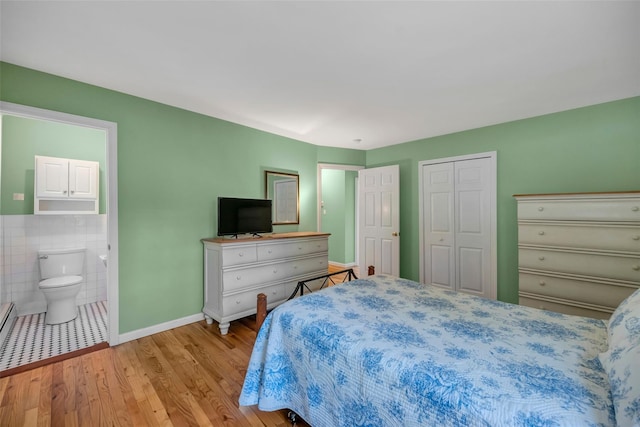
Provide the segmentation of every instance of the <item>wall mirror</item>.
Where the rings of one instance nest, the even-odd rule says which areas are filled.
[[[272,200],[272,210],[273,208],[272,219],[274,225],[291,224],[299,224],[299,178],[298,174],[287,173],[271,171],[265,171],[265,198]]]

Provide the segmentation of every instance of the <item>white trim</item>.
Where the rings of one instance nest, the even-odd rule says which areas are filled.
[[[119,343],[130,341],[162,332],[189,324],[204,320],[204,313],[199,313],[192,315],[159,324],[129,332],[119,335]]]
[[[118,270],[118,229],[117,160],[117,124],[112,122],[27,106],[23,105],[0,101],[0,115],[4,114],[28,118],[39,119],[104,130],[106,135],[107,193],[108,197],[107,206],[107,227],[109,255],[107,266],[108,294],[108,324],[109,344],[113,346],[119,344],[119,293]]]
[[[424,217],[422,196],[423,194],[423,166],[427,165],[485,158],[491,159],[490,172],[490,177],[491,181],[490,185],[491,211],[491,281],[490,297],[497,300],[497,151],[490,152],[479,153],[436,159],[426,160],[418,162],[419,181],[419,259],[419,268],[420,280],[424,283],[424,265],[423,261],[424,253],[424,225],[422,219]]]
[[[354,262],[352,263],[340,263],[331,261],[327,264],[329,264],[329,266],[337,267],[346,269],[348,268],[357,267],[358,264]]]

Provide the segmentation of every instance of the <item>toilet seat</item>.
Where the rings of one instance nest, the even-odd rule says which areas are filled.
[[[43,280],[39,284],[39,289],[51,289],[64,287],[74,285],[82,282],[83,278],[82,276],[73,275],[71,276],[64,276],[51,278]]]

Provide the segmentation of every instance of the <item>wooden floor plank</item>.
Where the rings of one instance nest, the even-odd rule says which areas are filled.
[[[291,427],[286,410],[268,412],[260,411],[256,406],[239,407],[238,400],[255,338],[255,315],[232,322],[228,335],[221,335],[217,322],[208,326],[204,320],[150,336],[124,343],[113,348],[95,348],[93,352],[62,360],[56,359],[50,364],[32,365],[26,371],[4,372],[4,377],[0,377],[0,426],[91,426],[180,427],[184,426],[275,427]],[[304,421],[298,421],[297,427],[309,427]]]

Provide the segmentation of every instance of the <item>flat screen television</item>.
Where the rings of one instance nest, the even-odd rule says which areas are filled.
[[[261,233],[271,233],[273,229],[272,224],[272,200],[268,199],[257,199],[218,197],[218,236],[245,234],[259,235]]]

